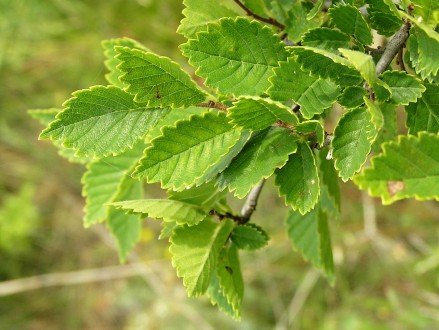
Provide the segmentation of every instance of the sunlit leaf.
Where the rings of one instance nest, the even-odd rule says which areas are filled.
[[[269,86],[268,78],[272,75],[272,69],[278,66],[279,61],[286,60],[287,53],[278,36],[274,34],[272,30],[256,21],[251,21],[239,17],[235,19],[225,18],[220,20],[218,24],[214,23],[208,25],[208,30],[197,34],[197,39],[193,39],[181,46],[184,55],[188,57],[191,64],[197,68],[196,74],[206,79],[205,84],[210,87],[217,88],[220,93],[237,96],[244,95],[260,96]]]
[[[159,56],[154,53],[125,47],[117,47],[115,48],[119,55],[115,58],[122,62],[117,68],[124,73],[119,79],[124,83],[128,85],[126,89],[129,93],[134,95],[137,102],[146,102],[148,107],[172,107],[176,108],[186,106],[195,105],[203,101],[206,97],[206,93],[202,91],[190,77],[187,73],[182,70],[178,64],[165,57]]]
[[[372,117],[370,113],[363,108],[357,108],[344,114],[334,131],[334,137],[332,142],[333,152],[333,156],[335,160],[335,168],[339,170],[339,174],[343,181],[347,181],[348,179],[352,178],[355,173],[361,169],[362,165],[366,162],[367,156],[370,152],[372,143],[376,135],[376,130],[372,122]]]
[[[182,12],[185,17],[182,20],[180,25],[177,30],[177,33],[184,35],[187,39],[194,37],[197,32],[206,30],[209,23],[215,22],[224,17],[234,17],[238,16],[238,13],[222,5],[220,1],[191,0],[184,0],[183,3],[185,7]]]
[[[273,127],[273,128],[258,132],[254,135],[225,171],[221,173],[218,179],[218,188],[221,190],[227,187],[231,191],[239,198],[245,197],[250,190],[254,186],[263,179],[271,176],[276,169],[282,167],[287,161],[290,154],[296,151],[297,147],[295,138],[288,129]]]
[[[281,62],[279,68],[274,69],[274,76],[270,79],[271,83],[271,87],[268,91],[269,95],[275,100],[284,101],[292,100],[296,103],[300,105],[300,111],[306,119],[312,118],[315,114],[319,114],[332,105],[336,100],[340,92],[340,88],[330,80],[326,79],[322,79],[318,76],[314,76],[300,69],[301,65],[293,58],[288,58],[287,62]]]
[[[212,166],[234,146],[240,137],[240,131],[233,128],[228,122],[224,113],[207,113],[203,116],[192,116],[188,121],[179,121],[175,127],[165,127],[162,131],[162,135],[151,141],[151,147],[147,148],[134,174],[138,178],[145,178],[150,183],[161,182],[162,188],[180,190],[194,185],[195,181],[202,176]]]
[[[353,35],[360,42],[364,45],[370,45],[372,42],[372,36],[370,28],[367,23],[360,11],[355,7],[351,5],[338,5],[340,6],[333,7],[329,9],[328,13],[332,21],[338,29],[348,34]]]
[[[232,119],[232,123],[243,128],[253,130],[259,130],[264,129],[279,121],[291,124],[296,124],[300,121],[295,114],[287,107],[279,103],[266,99],[255,97],[244,97],[235,102],[233,107],[228,109],[228,117]]]
[[[279,195],[284,197],[286,205],[290,206],[302,214],[306,213],[313,209],[318,200],[319,192],[319,179],[314,156],[309,146],[305,142],[298,145],[297,153],[291,154],[286,165],[276,172],[276,184],[279,188]]]
[[[75,149],[78,156],[86,156],[103,157],[113,154],[118,154],[133,146],[136,142],[148,132],[166,112],[164,109],[145,109],[145,104],[135,103],[131,95],[114,86],[94,86],[87,90],[83,90],[73,93],[73,97],[64,103],[64,110],[57,115],[55,120],[40,135],[41,139],[62,140],[65,147]]]
[[[170,249],[172,256],[172,263],[176,270],[178,276],[183,278],[183,283],[190,297],[200,295],[206,292],[211,280],[212,274],[215,270],[219,255],[234,226],[233,222],[225,218],[223,221],[215,223],[209,220],[203,221],[197,225],[189,227],[187,226],[180,226],[175,229],[170,239],[171,244]]]
[[[111,203],[111,205],[119,209],[120,209],[134,213],[140,214],[145,217],[149,217],[157,219],[162,219],[166,222],[174,222],[180,225],[185,225],[192,226],[197,224],[202,221],[208,216],[208,212],[197,206],[177,200],[161,199],[143,199],[139,200],[129,200]]]
[[[370,195],[381,198],[384,204],[390,204],[397,200],[408,198],[414,198],[420,200],[425,200],[432,199],[439,200],[439,135],[421,132],[418,136],[400,136],[397,142],[388,142],[383,145],[383,153],[372,158],[371,161],[372,166],[364,170],[364,172],[354,178],[354,182],[363,190],[367,189]]]

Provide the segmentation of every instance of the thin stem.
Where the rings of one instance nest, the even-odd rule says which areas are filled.
[[[410,23],[405,23],[401,28],[394,36],[387,45],[382,56],[378,62],[376,66],[376,72],[378,75],[384,72],[400,49],[403,47],[406,41],[409,36],[409,30],[411,26]]]
[[[246,201],[241,210],[241,218],[243,219],[243,223],[244,223],[248,222],[251,216],[256,209],[257,203],[259,197],[265,182],[264,178],[257,186],[253,187],[248,196]]]
[[[227,107],[220,103],[218,102],[210,101],[206,103],[201,103],[197,104],[198,107],[213,108],[219,109],[219,110],[223,111],[227,111]]]
[[[2,282],[0,282],[0,296],[4,296],[11,295],[27,291],[56,286],[61,286],[76,285],[95,282],[107,281],[148,274],[150,271],[144,263],[137,263],[135,264],[130,264],[117,266],[113,266],[95,269],[91,269],[67,272],[46,274],[13,280]]]
[[[407,72],[404,62],[403,57],[403,48],[400,48],[398,52],[397,60],[397,64],[400,66],[401,70]]]
[[[248,16],[251,16],[256,19],[263,22],[277,27],[282,30],[286,27],[285,26],[279,22],[272,18],[265,18],[256,14],[253,12],[248,8],[239,0],[234,0],[235,3],[241,8],[245,11]]]

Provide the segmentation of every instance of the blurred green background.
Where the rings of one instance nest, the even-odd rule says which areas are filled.
[[[351,185],[343,185],[343,216],[331,223],[338,280],[333,288],[291,249],[283,225],[286,210],[270,182],[263,192],[254,220],[271,234],[269,247],[255,253],[242,253],[242,265],[246,286],[241,323],[236,323],[210,305],[206,298],[188,299],[181,283],[171,266],[166,242],[157,240],[159,229],[157,222],[146,221],[141,241],[132,256],[131,262],[144,263],[144,275],[77,285],[49,287],[10,295],[0,294],[0,329],[310,329],[437,329],[439,324],[439,209],[437,203],[405,201],[386,207],[364,195]],[[7,281],[48,273],[68,272],[119,265],[113,240],[102,225],[85,230],[82,226],[82,210],[84,202],[81,196],[80,179],[84,169],[81,165],[71,164],[59,157],[50,142],[36,140],[42,127],[26,114],[28,109],[60,107],[73,91],[94,85],[106,84],[100,40],[125,36],[138,40],[157,53],[168,56],[189,68],[177,48],[184,39],[175,33],[182,16],[182,2],[177,0],[93,0],[0,0],[0,286]],[[158,195],[154,186],[148,194]]]

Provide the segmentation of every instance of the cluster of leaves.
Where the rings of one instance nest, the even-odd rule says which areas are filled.
[[[63,104],[63,109],[35,110],[30,113],[48,126],[39,137],[52,140],[71,161],[87,164],[87,171],[83,177],[83,193],[86,198],[84,223],[85,227],[104,222],[118,241],[121,261],[125,259],[139,237],[142,217],[164,220],[160,238],[169,238],[173,264],[190,297],[207,293],[213,304],[238,319],[243,293],[243,281],[237,251],[258,249],[267,244],[268,236],[262,228],[250,222],[251,213],[235,214],[227,204],[226,195],[228,191],[240,199],[247,197],[246,206],[254,209],[258,191],[265,179],[273,176],[280,195],[291,210],[286,221],[286,229],[294,247],[332,282],[334,274],[328,218],[337,216],[340,211],[339,179],[352,180],[361,188],[389,203],[405,198],[439,199],[439,96],[437,51],[439,47],[439,35],[435,30],[439,21],[439,5],[433,0],[401,1],[397,7],[391,0],[355,0],[335,1],[326,9],[324,0],[271,1],[267,0],[227,1],[185,0],[184,18],[178,30],[187,40],[180,48],[205,84],[203,89],[176,62],[156,54],[134,40],[124,38],[103,41],[110,86],[96,86],[73,93],[73,97]],[[143,183],[159,183],[168,195],[168,199],[143,199]],[[407,113],[407,135],[397,135],[396,115],[400,108]],[[334,132],[326,132],[332,107],[337,103],[345,113],[336,119]],[[384,50],[372,48],[374,31],[384,37],[393,36]],[[390,64],[397,53],[401,70],[394,70]],[[371,167],[361,170],[372,152]]]

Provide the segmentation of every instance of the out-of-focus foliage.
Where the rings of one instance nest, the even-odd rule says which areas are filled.
[[[387,207],[376,204],[363,204],[361,193],[344,184],[343,216],[338,223],[329,223],[330,227],[344,227],[332,239],[338,280],[332,289],[321,277],[315,276],[292,248],[286,236],[283,221],[286,215],[280,211],[284,201],[276,197],[274,182],[268,182],[254,217],[257,224],[263,225],[270,237],[269,246],[257,252],[242,253],[241,267],[246,288],[240,325],[217,312],[207,300],[188,300],[169,262],[170,258],[166,245],[156,241],[161,229],[156,222],[148,220],[143,228],[137,253],[137,261],[144,261],[148,270],[144,277],[58,288],[49,288],[0,298],[0,329],[65,329],[69,330],[84,329],[289,329],[434,329],[439,321],[439,296],[438,203],[403,201]],[[72,91],[96,84],[105,84],[101,40],[126,36],[140,41],[152,50],[177,60],[185,69],[189,67],[179,54],[178,47],[184,39],[175,33],[181,18],[182,1],[139,0],[135,1],[113,0],[12,0],[0,0],[0,271],[0,281],[47,273],[77,270],[118,264],[117,252],[104,244],[106,236],[99,230],[84,230],[82,222],[83,203],[79,181],[84,169],[81,165],[71,165],[59,157],[53,145],[36,141],[41,126],[25,112],[30,108],[60,107]],[[369,240],[364,233],[362,206],[376,210],[379,232]],[[147,198],[162,197],[155,191],[149,191]],[[261,0],[246,1],[256,9]],[[15,236],[2,230],[4,222]]]

